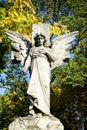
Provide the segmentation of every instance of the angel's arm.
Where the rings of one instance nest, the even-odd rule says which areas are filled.
[[[30,66],[31,68],[31,56],[29,55],[28,54],[27,58],[26,58],[22,69],[23,73],[27,73],[26,72],[29,68]]]
[[[48,48],[45,48],[45,50],[46,54],[50,61],[50,62],[54,62],[56,60],[56,56],[55,53],[53,53],[52,49]]]

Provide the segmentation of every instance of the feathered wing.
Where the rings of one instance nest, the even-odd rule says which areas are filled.
[[[31,45],[31,41],[25,36],[21,34],[14,31],[9,30],[5,30],[5,32],[10,40],[12,41],[11,45],[12,45],[11,55],[11,59],[13,63],[21,63],[21,65],[24,65],[24,63],[28,55],[29,50]]]
[[[69,52],[71,45],[70,43],[75,39],[75,35],[76,36],[80,33],[77,31],[73,31],[75,32],[71,32],[63,35],[56,38],[52,41],[52,50],[56,58],[56,60],[55,61],[51,63],[51,69],[55,69],[54,68],[59,66],[62,65],[64,60],[68,58],[70,58],[70,53]]]

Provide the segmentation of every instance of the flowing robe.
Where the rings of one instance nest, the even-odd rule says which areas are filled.
[[[50,114],[50,62],[54,60],[55,57],[54,57],[50,48],[45,48],[46,52],[45,54],[42,49],[42,52],[41,51],[39,53],[39,50],[41,50],[41,48],[42,47],[34,47],[30,50],[31,64],[31,76],[27,92],[27,94],[28,94],[33,98],[30,98],[32,103],[33,103],[36,108],[37,108],[42,112],[46,114]],[[28,62],[27,60],[27,64],[29,64]],[[30,59],[29,57],[28,59]]]

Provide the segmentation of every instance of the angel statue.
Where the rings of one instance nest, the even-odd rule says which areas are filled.
[[[21,63],[22,67],[22,71],[25,73],[28,70],[30,70],[30,81],[28,87],[27,93],[29,96],[30,101],[29,110],[29,114],[32,115],[36,114],[38,112],[42,114],[43,115],[50,115],[50,72],[51,72],[50,70],[63,64],[63,61],[68,58],[70,57],[69,50],[71,45],[70,43],[74,40],[76,35],[78,35],[78,31],[71,32],[55,38],[50,42],[49,33],[49,25],[47,24],[34,24],[33,27],[32,38],[32,42],[25,36],[21,34],[10,30],[6,30],[7,37],[8,36],[12,41],[11,45],[12,45],[11,59],[13,63]]]

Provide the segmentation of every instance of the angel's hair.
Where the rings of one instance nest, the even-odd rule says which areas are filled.
[[[34,38],[35,42],[35,46],[38,47],[39,45],[40,39],[43,38],[44,40],[43,45],[47,42],[46,37],[42,34],[36,34],[36,36]]]

